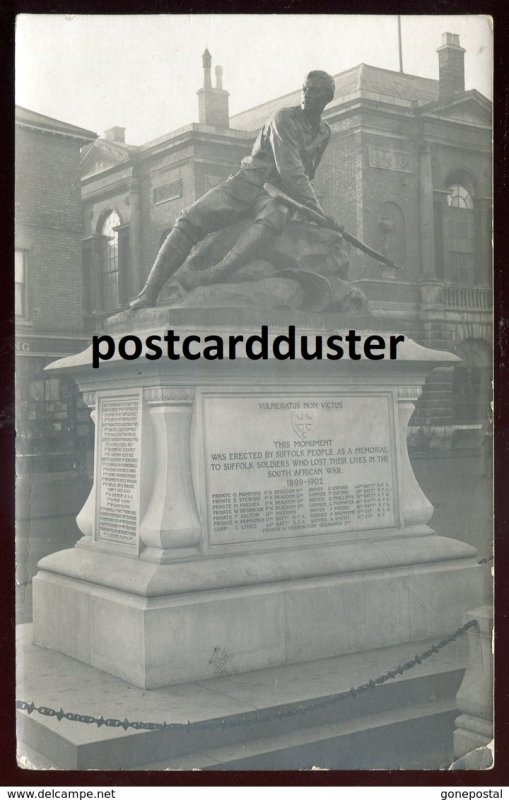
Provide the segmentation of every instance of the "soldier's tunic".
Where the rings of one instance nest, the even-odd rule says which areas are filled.
[[[287,207],[267,195],[263,188],[264,182],[269,182],[281,189],[296,200],[316,210],[321,210],[316,194],[310,182],[330,139],[330,127],[323,119],[314,127],[299,106],[280,110],[264,125],[255,142],[250,156],[243,160],[239,171],[204,195],[180,216],[176,224],[192,241],[197,242],[210,232],[222,229],[242,218],[251,216],[256,222],[267,226],[276,234],[281,233],[291,213]]]

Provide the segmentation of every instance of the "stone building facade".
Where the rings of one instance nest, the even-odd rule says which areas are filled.
[[[332,138],[315,178],[315,187],[325,210],[363,241],[390,256],[402,269],[385,268],[359,251],[351,250],[350,278],[369,296],[374,316],[373,327],[395,329],[430,347],[449,350],[463,358],[457,367],[433,371],[412,421],[417,445],[424,448],[449,447],[474,441],[489,406],[491,367],[491,204],[491,103],[476,90],[464,91],[464,51],[456,34],[445,33],[438,49],[438,80],[361,65],[335,76],[336,97],[323,113],[332,128]],[[213,86],[210,54],[203,54],[204,82],[198,93],[199,121],[140,146],[126,145],[124,128],[112,128],[82,151],[82,181],[86,321],[89,331],[100,327],[105,316],[121,308],[141,288],[160,243],[182,209],[237,169],[265,120],[279,108],[299,104],[299,91],[230,117],[227,92],[223,88],[221,67],[216,67]]]
[[[76,443],[70,440],[77,433],[72,388],[42,373],[44,366],[57,357],[79,351],[86,341],[83,322],[82,271],[82,225],[79,166],[81,148],[93,140],[97,134],[17,106],[16,110],[15,233],[15,302],[17,372],[20,383],[18,418],[18,453],[22,471],[30,471],[30,462],[43,469],[66,468],[76,460]]]
[[[74,509],[83,496],[87,453],[93,442],[89,413],[81,401],[74,381],[44,373],[44,367],[56,358],[83,350],[87,341],[83,323],[82,268],[82,221],[80,187],[80,149],[97,137],[95,133],[16,106],[15,238],[16,459],[17,491],[18,578],[21,585],[35,568],[37,558],[54,548],[48,541],[67,541],[69,525],[73,525]]]

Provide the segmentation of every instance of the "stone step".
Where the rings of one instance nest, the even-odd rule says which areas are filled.
[[[392,710],[326,725],[300,729],[280,735],[264,737],[248,742],[210,749],[205,752],[189,754],[147,765],[139,765],[132,768],[146,770],[309,770],[313,768],[336,770],[392,769],[437,769],[445,767],[454,761],[453,742],[454,721],[457,714],[457,706],[449,700],[436,700],[426,703],[414,703],[411,708]]]
[[[373,767],[390,769],[396,761],[407,764],[422,753],[435,767],[447,760],[452,742],[453,721],[458,712],[454,700],[462,678],[466,660],[466,637],[462,637],[434,656],[384,684],[352,697],[348,689],[366,682],[407,661],[430,646],[429,640],[367,652],[272,668],[147,691],[70,658],[30,644],[30,626],[26,625],[18,659],[20,670],[17,697],[47,707],[107,718],[180,723],[179,727],[150,731],[105,727],[19,712],[18,734],[21,753],[36,764],[36,752],[60,769],[241,769],[283,769],[285,763],[296,769],[322,762],[326,766],[341,757],[344,768],[361,768],[356,753],[360,747]]]

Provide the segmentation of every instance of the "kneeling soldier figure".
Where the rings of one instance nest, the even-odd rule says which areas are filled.
[[[330,138],[330,126],[320,118],[324,108],[333,99],[335,87],[333,77],[322,71],[312,71],[307,75],[303,86],[300,106],[280,109],[264,126],[255,141],[251,155],[242,161],[240,170],[228,179],[209,191],[181,214],[160,249],[143,289],[129,305],[134,309],[154,306],[161,288],[185,261],[192,247],[211,232],[220,230],[243,218],[254,216],[254,222],[239,238],[233,247],[210,274],[225,277],[265,250],[284,229],[291,213],[288,207],[268,195],[262,186],[266,182],[271,183],[299,202],[324,214],[310,181],[313,177]]]

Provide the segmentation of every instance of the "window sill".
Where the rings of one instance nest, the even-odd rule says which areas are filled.
[[[178,199],[182,197],[182,195],[176,195],[153,203],[154,207],[159,206],[172,201]]]

